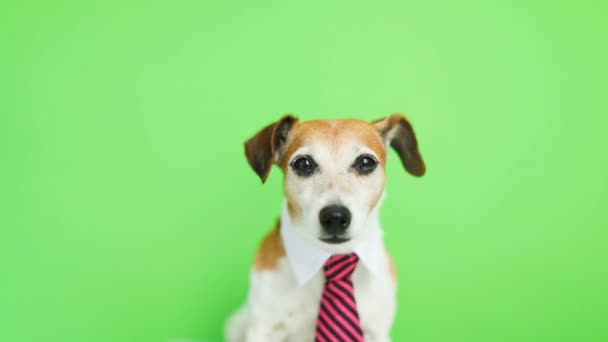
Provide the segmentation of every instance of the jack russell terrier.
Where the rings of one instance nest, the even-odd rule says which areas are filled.
[[[425,165],[419,152],[414,131],[409,121],[400,113],[370,123],[358,120],[323,120],[302,122],[289,114],[263,129],[245,143],[247,161],[264,183],[274,163],[283,170],[285,198],[281,216],[274,229],[263,240],[258,250],[250,277],[250,289],[246,305],[229,319],[225,333],[228,342],[321,341],[356,341],[379,342],[390,341],[390,334],[396,310],[396,277],[395,266],[383,243],[383,234],[379,220],[379,209],[384,196],[385,170],[388,145],[395,149],[407,171],[414,176],[422,176],[425,172]]]

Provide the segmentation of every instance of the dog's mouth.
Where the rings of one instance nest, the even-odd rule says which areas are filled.
[[[328,237],[324,237],[320,238],[320,240],[326,243],[334,244],[338,244],[346,242],[350,240],[349,238],[343,237],[336,235],[335,235]]]

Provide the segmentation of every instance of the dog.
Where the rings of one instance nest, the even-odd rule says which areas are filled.
[[[275,227],[261,242],[250,276],[250,288],[245,306],[232,315],[226,324],[225,337],[230,342],[314,341],[318,340],[337,341],[361,340],[382,342],[389,341],[396,308],[396,268],[392,258],[385,248],[379,218],[379,210],[385,195],[385,169],[389,145],[397,152],[405,169],[414,176],[424,176],[425,168],[412,125],[403,114],[395,114],[369,123],[356,119],[302,121],[291,115],[285,115],[279,120],[265,127],[245,143],[245,155],[250,166],[264,183],[274,165],[278,165],[284,173],[284,189],[285,197],[280,217]],[[324,264],[331,255],[345,255],[355,252],[359,260],[351,277],[359,327],[362,337],[318,336],[321,315],[320,308],[327,280],[323,271]]]

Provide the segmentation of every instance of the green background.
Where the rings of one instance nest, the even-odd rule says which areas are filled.
[[[27,1],[1,4],[1,90],[0,341],[171,341],[179,338],[221,340],[223,320],[245,300],[249,269],[259,239],[273,224],[282,203],[282,173],[276,168],[264,186],[245,162],[242,143],[260,128],[289,111],[305,119],[354,117],[372,120],[398,111],[406,113],[414,124],[429,173],[419,180],[404,173],[393,152],[388,168],[387,198],[382,212],[387,244],[396,257],[400,277],[398,314],[393,333],[394,341],[608,341],[608,205],[607,5],[584,1],[467,1],[323,2],[177,1],[165,2],[83,1],[61,2]]]

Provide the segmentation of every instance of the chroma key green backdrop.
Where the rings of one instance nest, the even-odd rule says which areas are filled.
[[[399,266],[399,309],[393,332],[393,341],[429,342],[608,341],[608,129],[607,4],[599,1],[385,1],[370,2],[334,1],[9,1],[0,5],[0,149],[1,153],[0,228],[0,341],[114,342],[221,341],[223,320],[245,300],[249,270],[259,240],[274,223],[282,201],[282,176],[276,168],[264,186],[246,164],[242,143],[259,129],[289,111],[305,119],[354,117],[370,120],[396,112],[405,112],[414,124],[429,172],[420,180],[405,173],[392,152],[388,168],[387,198],[382,213],[387,243]]]

